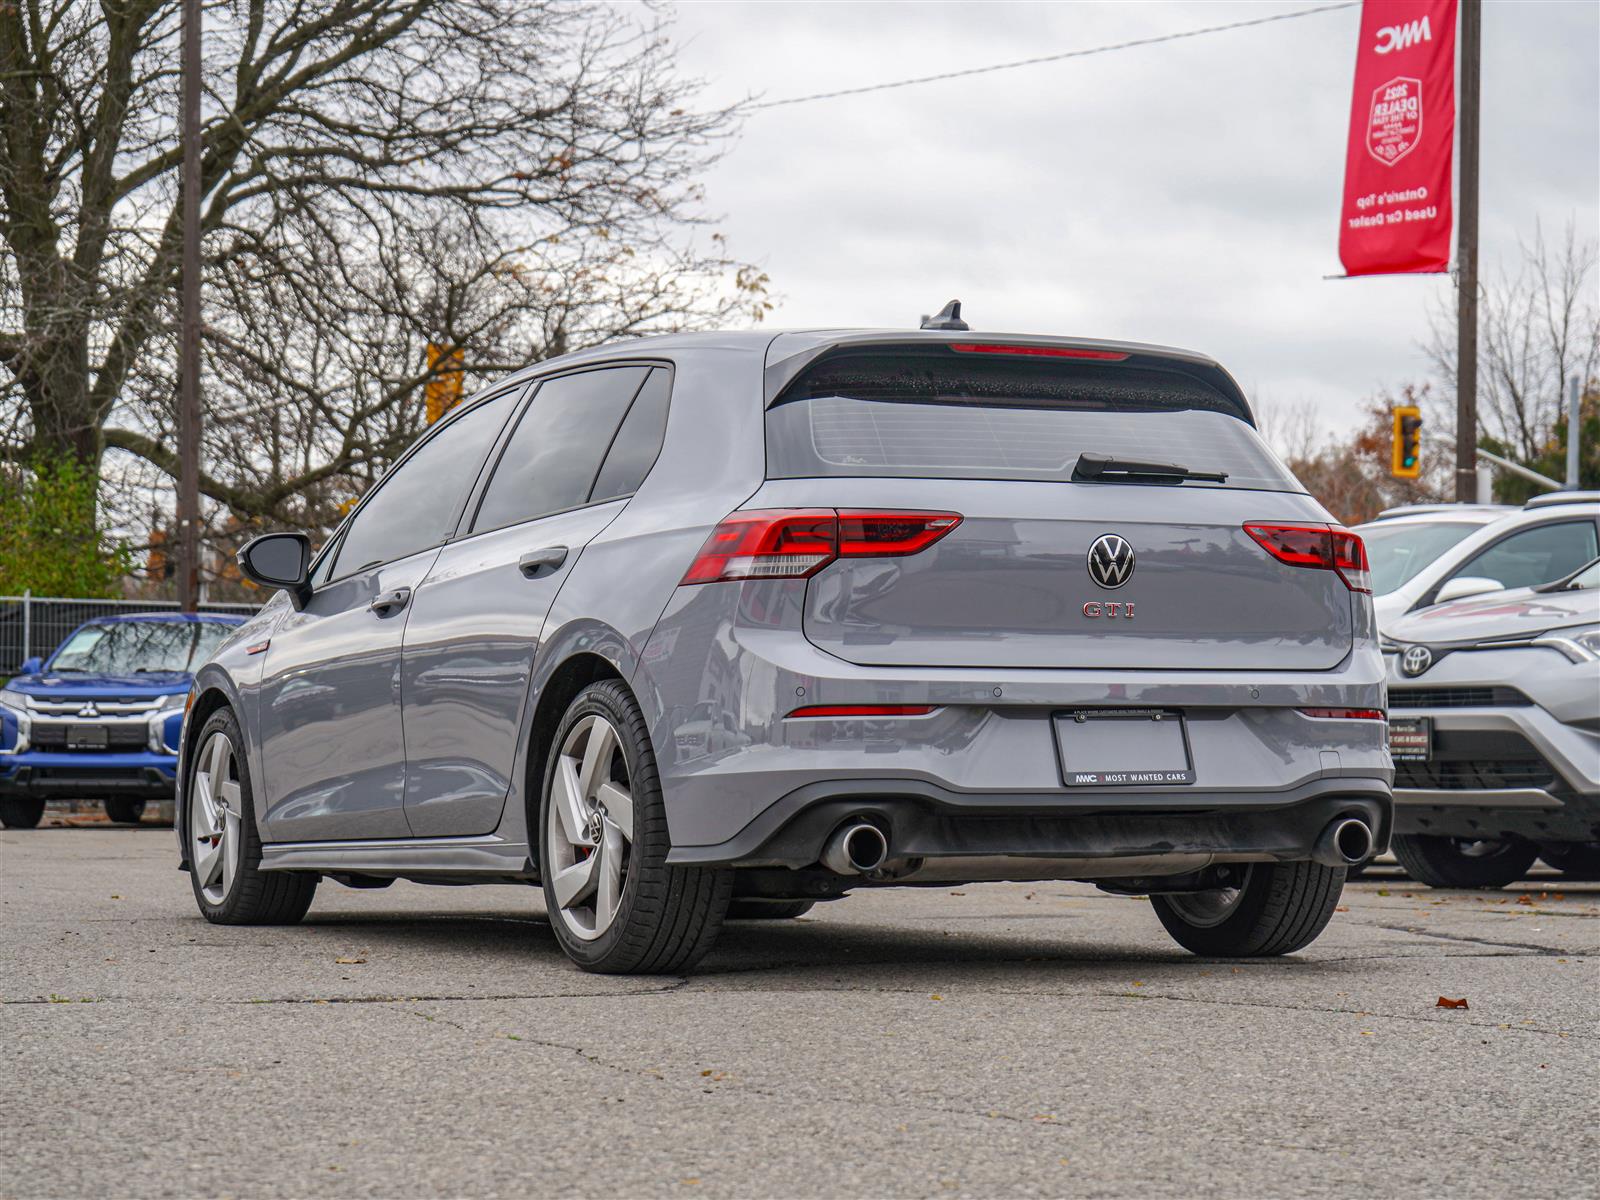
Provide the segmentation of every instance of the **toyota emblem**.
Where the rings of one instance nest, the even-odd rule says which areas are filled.
[[[1405,650],[1401,659],[1401,672],[1408,677],[1415,677],[1421,675],[1432,665],[1433,659],[1432,651],[1426,645],[1412,645]]]
[[[1113,589],[1123,586],[1132,575],[1135,565],[1135,556],[1130,544],[1119,535],[1107,534],[1099,537],[1092,543],[1087,556],[1087,570],[1092,580],[1102,588]]]

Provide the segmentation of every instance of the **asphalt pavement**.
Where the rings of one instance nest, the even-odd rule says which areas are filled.
[[[1587,1196],[1600,1189],[1597,1129],[1600,886],[1543,877],[1498,893],[1434,892],[1396,876],[1352,882],[1330,929],[1306,951],[1282,960],[1229,962],[1195,959],[1169,941],[1146,902],[1059,883],[860,893],[796,921],[730,924],[715,951],[690,978],[602,978],[577,972],[559,953],[532,887],[321,889],[305,923],[293,928],[215,928],[199,918],[167,829],[0,831],[0,1196],[1382,1196]]]

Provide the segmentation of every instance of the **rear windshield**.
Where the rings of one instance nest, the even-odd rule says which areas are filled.
[[[1300,486],[1237,412],[1234,402],[1202,382],[1176,372],[1150,368],[995,357],[992,361],[970,361],[939,353],[849,354],[825,361],[795,380],[767,414],[768,477],[870,476],[1069,481],[1080,452],[1183,466],[1195,471],[1227,473],[1226,487],[1299,492]]]

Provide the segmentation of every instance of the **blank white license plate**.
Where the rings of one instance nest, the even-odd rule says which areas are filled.
[[[1184,721],[1179,714],[1160,710],[1078,710],[1056,714],[1055,725],[1063,778],[1067,786],[1155,786],[1194,783],[1195,777]]]

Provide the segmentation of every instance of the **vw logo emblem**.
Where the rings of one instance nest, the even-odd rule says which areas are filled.
[[[1423,645],[1412,645],[1405,650],[1401,659],[1401,672],[1408,677],[1415,677],[1421,675],[1432,665],[1433,655],[1430,649]]]
[[[1087,570],[1092,580],[1102,588],[1113,589],[1123,586],[1132,575],[1135,565],[1135,555],[1129,543],[1119,535],[1107,534],[1099,537],[1092,543],[1087,556]]]

